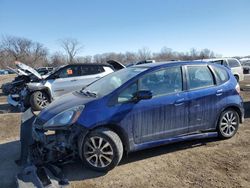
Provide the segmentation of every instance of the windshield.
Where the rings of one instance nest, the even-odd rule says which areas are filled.
[[[82,91],[81,89],[81,93],[86,94],[92,94],[93,96],[97,96],[99,97],[104,96],[110,93],[116,89],[135,76],[144,71],[148,69],[147,68],[133,67],[129,68],[126,68],[110,74],[98,80],[85,88],[84,87]]]

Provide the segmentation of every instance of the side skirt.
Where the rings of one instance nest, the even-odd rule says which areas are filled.
[[[135,144],[132,151],[136,151],[145,149],[159,146],[173,143],[185,141],[189,141],[199,139],[211,138],[219,136],[217,132],[207,132],[205,133],[200,133],[185,135],[174,137],[166,139],[154,141],[149,142],[140,144]]]

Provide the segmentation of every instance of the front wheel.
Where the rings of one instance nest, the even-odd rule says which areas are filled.
[[[49,99],[48,95],[45,92],[41,91],[37,91],[33,93],[32,94],[30,97],[30,104],[32,109],[36,111],[39,111],[46,107],[49,103]]]
[[[239,125],[240,122],[238,113],[233,109],[228,109],[223,112],[222,113],[219,120],[218,125],[218,131],[219,137],[224,138],[229,138],[233,137],[236,133],[238,129]]]
[[[79,147],[79,153],[80,157],[84,163],[86,165],[92,169],[96,171],[106,172],[112,169],[116,166],[117,166],[121,159],[123,154],[123,147],[122,142],[118,135],[114,132],[108,129],[104,128],[105,129],[98,129],[93,131],[88,135],[84,139],[80,137]]]

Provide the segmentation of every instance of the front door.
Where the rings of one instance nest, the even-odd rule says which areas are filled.
[[[182,91],[182,74],[181,67],[172,67],[166,68],[156,71],[149,73],[141,77],[137,82],[138,86],[132,85],[121,93],[118,98],[118,102],[123,102],[129,99],[128,93],[132,93],[136,88],[139,90],[150,90],[153,95],[153,99],[141,100],[136,103],[124,103],[124,108],[119,109],[127,109],[126,116],[121,123],[125,126],[131,126],[132,131],[134,140],[136,144],[148,142],[167,138],[187,133],[188,131],[188,106],[186,102],[187,98],[187,93]]]
[[[79,89],[80,76],[81,74],[80,66],[71,65],[63,68],[56,73],[54,74],[57,74],[57,78],[53,80],[48,80],[47,82],[51,83],[50,84],[51,89],[53,98],[55,98],[67,93],[72,92],[78,89]]]

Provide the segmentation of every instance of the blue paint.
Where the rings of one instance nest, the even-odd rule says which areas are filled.
[[[38,118],[47,121],[57,114],[70,108],[79,105],[85,105],[85,108],[76,123],[90,130],[102,126],[114,126],[122,132],[128,144],[127,151],[133,151],[152,147],[164,144],[186,140],[203,138],[207,137],[216,136],[215,133],[210,133],[197,134],[197,131],[207,131],[216,130],[216,125],[220,114],[226,107],[237,107],[241,112],[242,117],[244,113],[242,100],[235,88],[237,83],[234,77],[230,71],[224,67],[219,65],[202,62],[164,62],[135,66],[138,68],[143,68],[143,71],[129,79],[119,87],[113,90],[104,96],[94,98],[75,93],[64,96],[52,103],[38,115]],[[155,97],[151,99],[121,103],[114,102],[122,91],[137,81],[144,76],[155,71],[165,69],[171,67],[178,67],[182,70],[183,90],[179,92]],[[214,78],[215,85],[210,87],[193,90],[188,90],[188,80],[186,76],[185,67],[189,65],[194,65],[209,66],[213,68],[220,67],[226,70],[229,75],[229,80],[221,85],[216,84],[217,79],[216,74]],[[134,67],[131,67],[120,71],[130,71]],[[223,90],[222,95],[216,95],[219,90]],[[109,87],[109,85],[103,85],[103,87]]]

